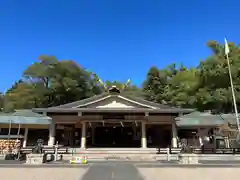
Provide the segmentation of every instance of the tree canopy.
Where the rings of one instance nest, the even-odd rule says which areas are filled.
[[[166,68],[162,69],[158,69],[154,67],[149,70],[147,77],[143,85],[143,90],[147,92],[146,98],[160,103],[163,101],[168,104],[183,107],[189,107],[201,110],[212,110],[218,112],[232,112],[233,106],[228,67],[224,52],[224,45],[214,41],[208,41],[207,45],[213,53],[204,60],[200,61],[199,65],[195,68],[186,68],[181,63],[178,69],[175,63]],[[232,75],[238,105],[240,103],[240,91],[239,87],[240,83],[240,51],[239,46],[234,45],[234,43],[228,43],[231,51],[229,55]]]
[[[93,96],[101,93],[113,85],[121,89],[124,89],[124,93],[134,96],[139,96],[148,100],[163,104],[167,104],[179,107],[195,108],[199,110],[211,110],[219,112],[232,112],[233,109],[232,96],[230,85],[228,67],[224,52],[224,45],[215,41],[208,41],[207,46],[213,53],[204,60],[201,60],[198,66],[188,68],[181,64],[171,64],[165,68],[160,69],[155,66],[151,67],[146,75],[146,78],[141,87],[136,86],[130,82],[108,81],[103,82],[94,72],[90,72],[85,69],[72,60],[58,60],[55,56],[41,55],[36,62],[31,65],[24,71],[21,79],[16,82],[9,88],[5,94],[0,93],[0,109],[7,111],[15,109],[23,109],[37,107],[49,107],[75,101]],[[233,80],[236,95],[237,103],[240,104],[240,50],[239,46],[229,42],[230,52],[229,56]]]

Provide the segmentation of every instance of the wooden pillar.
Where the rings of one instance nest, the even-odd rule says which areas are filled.
[[[92,145],[96,144],[95,143],[95,127],[96,129],[95,125],[92,125],[91,131],[92,129],[92,135],[91,133],[92,137]]]
[[[56,129],[55,124],[55,122],[52,118],[51,123],[49,126],[49,137],[48,146],[53,146],[55,143],[55,133]]]
[[[172,147],[177,148],[178,147],[177,138],[177,130],[176,125],[174,122],[172,125]]]
[[[205,129],[199,128],[198,129],[197,134],[199,141],[200,146],[203,146],[204,143],[203,140],[204,137],[208,136],[208,134],[209,128],[203,128]]]
[[[81,148],[85,149],[86,147],[86,122],[83,122],[82,124],[82,128],[81,131],[82,129],[81,143]]]
[[[226,148],[230,148],[230,144],[229,139],[228,137],[224,137],[224,141],[225,145]]]
[[[146,123],[147,122],[143,121],[141,123],[141,147],[143,148],[147,148],[147,144],[146,131]]]
[[[26,147],[27,146],[28,132],[28,127],[25,127],[24,136],[23,143],[23,147]]]
[[[201,136],[198,137],[200,146],[201,148],[203,145],[203,140]]]

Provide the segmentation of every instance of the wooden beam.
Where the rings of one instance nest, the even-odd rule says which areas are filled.
[[[120,121],[121,126],[124,127],[124,125],[122,121]]]
[[[138,126],[138,125],[137,121],[134,121],[136,126],[137,128]]]

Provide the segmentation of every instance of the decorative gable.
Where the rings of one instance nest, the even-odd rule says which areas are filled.
[[[168,113],[181,113],[185,112],[186,113],[193,112],[193,110],[191,109],[184,109],[172,107],[165,104],[161,104],[154,102],[148,101],[144,99],[138,97],[132,96],[127,93],[121,92],[123,91],[115,87],[117,86],[112,86],[108,91],[98,95],[88,98],[73,102],[53,107],[45,108],[38,108],[34,109],[34,112],[79,112],[77,113],[84,112],[89,112],[93,111],[98,112],[96,111],[103,112],[107,112],[106,109],[109,108],[108,110],[114,109],[116,112],[121,111],[128,108],[133,109],[140,112],[146,112],[143,108],[155,110],[154,111],[154,112],[163,113],[161,112]]]
[[[115,101],[110,102],[109,104],[97,106],[96,108],[134,108],[134,106],[127,105],[123,103],[118,102],[114,100]]]
[[[169,106],[148,101],[137,97],[126,95],[128,94],[123,93],[117,88],[114,85],[113,87],[109,89],[109,91],[89,98],[81,100],[66,104],[55,107],[56,108],[141,108],[160,109],[166,109],[173,108]]]
[[[103,98],[84,104],[81,105],[76,107],[77,108],[149,108],[149,107],[143,104],[139,104],[138,102],[134,102],[125,98],[121,96],[110,95]]]

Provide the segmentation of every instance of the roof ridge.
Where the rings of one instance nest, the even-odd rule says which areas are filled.
[[[47,109],[66,108],[83,107],[87,106],[87,104],[92,103],[90,102],[94,103],[94,101],[102,100],[106,97],[107,99],[107,96],[114,97],[121,96],[132,101],[134,101],[137,103],[143,104],[142,106],[146,108],[147,106],[148,108],[152,107],[155,109],[171,109],[175,110],[180,109],[184,109],[186,108],[182,108],[174,107],[172,106],[149,101],[141,97],[137,97],[126,93],[124,92],[119,93],[103,92],[103,93],[84,99],[61,105],[50,107]]]
[[[98,98],[99,96],[99,98],[106,95],[110,95],[109,94],[108,92],[103,92],[103,93],[96,95],[83,99],[68,103],[56,106],[50,107],[48,108],[63,108],[67,106],[71,106],[71,105],[75,106],[75,104],[78,104],[82,102],[87,102],[93,99],[94,98]]]
[[[159,103],[150,101],[140,97],[137,97],[129,95],[125,95],[125,97],[127,97],[131,99],[131,98],[135,99],[135,101],[139,100],[147,103],[153,106],[155,106],[161,108],[170,108],[175,109],[179,107],[176,107],[169,105]]]

